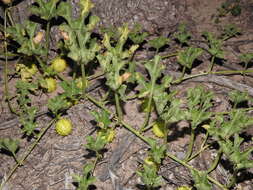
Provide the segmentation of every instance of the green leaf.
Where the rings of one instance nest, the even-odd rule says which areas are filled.
[[[182,44],[187,44],[188,41],[191,37],[190,32],[189,34],[186,30],[186,25],[184,24],[179,24],[178,28],[178,32],[173,36]]]
[[[253,124],[253,118],[248,116],[243,110],[238,109],[236,110],[232,110],[229,114],[229,120],[225,120],[222,118],[218,118],[216,117],[212,124],[213,126],[208,129],[208,131],[211,135],[217,137],[215,138],[220,138],[224,140],[226,140],[228,139],[235,134],[239,134],[245,129],[249,126]],[[220,127],[216,127],[215,125],[220,125]]]
[[[95,177],[91,175],[92,171],[94,168],[94,164],[88,164],[90,163],[86,164],[85,164],[83,168],[83,174],[81,175],[73,175],[74,181],[78,183],[78,187],[77,190],[88,190],[90,185],[92,185],[96,180],[96,178]]]
[[[196,87],[188,89],[187,94],[187,103],[190,110],[192,109],[196,109],[196,108],[200,110],[206,111],[208,109],[212,106],[212,104],[211,102],[213,97],[213,93],[211,91],[207,91],[201,86],[196,86]]]
[[[212,33],[208,32],[204,32],[203,35],[207,40],[209,46],[208,51],[212,56],[222,59],[224,58],[224,53],[222,49],[223,44],[223,40],[217,39]]]
[[[247,64],[251,61],[253,60],[253,53],[246,53],[239,56],[239,57],[241,61]]]
[[[17,150],[19,146],[19,142],[20,141],[9,138],[0,138],[0,148],[10,152],[14,155],[15,155],[15,153]]]
[[[101,150],[103,149],[107,142],[105,138],[102,138],[104,137],[99,135],[95,138],[91,136],[87,136],[86,140],[87,142],[87,144],[85,145],[87,149],[89,149],[97,153]]]
[[[183,66],[188,67],[186,68],[191,69],[192,67],[192,65],[195,59],[196,59],[202,54],[203,50],[199,48],[189,47],[186,50],[179,52],[178,57],[178,62]]]
[[[138,171],[136,172],[138,176],[140,176],[142,181],[148,188],[152,187],[153,188],[158,187],[162,185],[163,181],[161,176],[158,176],[156,167],[154,166],[152,166],[144,164],[143,166],[143,170],[142,171]]]
[[[77,87],[77,85],[76,81],[73,80],[69,82],[63,81],[61,82],[60,85],[64,91],[64,93],[62,93],[62,97],[63,96],[70,99],[71,100],[76,100],[78,95],[82,94],[81,93],[81,89]]]
[[[148,44],[152,47],[156,49],[156,51],[159,51],[159,49],[166,45],[169,41],[169,39],[163,36],[159,36],[161,37],[154,38],[154,39],[149,41]]]
[[[130,31],[129,36],[130,40],[135,44],[141,44],[145,39],[148,35],[148,33],[146,32],[141,32],[142,29],[140,24],[135,24],[133,29]]]
[[[166,107],[161,115],[160,115],[163,120],[167,123],[174,123],[179,121],[182,120],[186,119],[186,117],[188,113],[180,108],[181,102],[179,99],[174,98],[172,102],[167,106]]]
[[[64,18],[68,23],[69,24],[71,25],[72,17],[72,8],[70,2],[67,2],[61,1],[57,9],[56,14]]]
[[[233,140],[234,141],[229,140],[223,141],[225,140],[222,140],[218,142],[222,150],[230,161],[234,164],[235,164],[235,168],[236,170],[245,169],[249,168],[253,166],[253,161],[251,160],[250,159],[250,155],[252,151],[253,153],[253,147],[251,147],[247,150],[241,151],[240,145],[243,143],[244,139],[242,138],[237,134],[235,134]]]
[[[101,112],[93,111],[91,113],[95,119],[99,127],[104,129],[108,128],[111,123],[112,123],[110,119],[110,115],[107,111],[103,110]]]
[[[151,148],[149,152],[150,157],[152,157],[155,163],[159,164],[160,165],[162,161],[165,157],[166,153],[166,145],[162,144],[164,145],[160,145],[155,141],[150,141],[150,144]]]
[[[52,98],[48,100],[48,104],[47,105],[49,110],[56,116],[61,112],[59,111],[63,111],[63,110],[68,108],[68,101],[65,99],[67,98],[61,95],[59,95],[57,96]]]
[[[191,170],[191,171],[194,181],[195,184],[194,185],[197,189],[198,190],[210,190],[212,189],[212,185],[208,182],[207,175],[207,173],[205,172],[201,172],[203,171],[198,172],[194,170]]]
[[[232,102],[236,105],[244,101],[250,100],[249,99],[249,97],[247,92],[242,92],[235,90],[233,92],[232,90],[229,94],[229,97]]]
[[[29,56],[36,55],[45,55],[46,51],[46,50],[43,45],[44,44],[38,43],[34,43],[34,37],[35,37],[38,26],[38,24],[30,21],[25,21],[25,22],[23,25],[17,24],[12,27],[9,27],[7,30],[11,35],[12,38],[18,42],[20,46],[18,49],[18,53],[21,53]]]
[[[200,124],[204,121],[210,119],[210,118],[212,114],[211,112],[207,112],[208,109],[212,107],[212,103],[211,102],[213,97],[213,93],[208,91],[205,91],[203,87],[201,86],[196,86],[198,87],[190,88],[187,92],[187,100],[188,108],[189,108],[187,117],[191,122],[191,127],[194,129]]]
[[[89,0],[80,0],[80,4],[79,2],[81,9],[81,15],[83,18],[87,18],[85,17],[89,14],[90,10],[94,7],[94,4]]]
[[[160,64],[161,57],[158,55],[156,55],[153,60],[154,61],[149,61],[149,62],[145,64],[145,68],[147,69],[149,74],[151,78],[151,81],[155,82],[161,74],[161,71],[165,68],[164,65]]]
[[[238,36],[236,35],[240,34],[240,29],[233,24],[228,24],[227,26],[226,24],[223,30],[223,33],[222,34],[223,40],[226,40],[233,37]]]
[[[42,0],[36,0],[36,2],[38,5],[39,6],[35,5],[32,5],[30,9],[32,13],[38,15],[43,19],[47,20],[48,21],[52,19],[52,18],[56,16],[56,5],[59,0],[52,0],[48,1]]]
[[[25,134],[29,136],[32,135],[37,126],[37,123],[35,122],[37,111],[38,113],[38,108],[36,107],[28,107],[24,109],[22,114],[21,115],[19,120],[23,127],[22,130]]]

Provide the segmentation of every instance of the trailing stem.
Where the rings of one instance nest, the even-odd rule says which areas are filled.
[[[50,21],[47,21],[46,28],[46,59],[48,59],[49,52],[50,48]]]
[[[217,167],[219,163],[220,159],[222,155],[222,151],[221,148],[220,148],[216,157],[213,163],[210,168],[209,168],[207,172],[208,174],[215,170]]]
[[[208,73],[210,72],[205,72],[193,75],[190,75],[183,78],[181,82],[187,80],[198,77],[205,76],[210,74],[211,75],[218,75],[222,74],[226,75],[233,74],[253,73],[253,72],[252,68],[251,70],[245,70],[247,71],[239,70],[228,70],[222,71],[212,72]],[[172,84],[177,84],[179,80],[177,79],[173,81]]]
[[[207,140],[209,136],[209,132],[208,134],[207,132],[202,143],[200,147],[200,150],[198,151],[188,159],[187,160],[188,162],[195,158],[196,157],[202,152],[209,147],[211,146],[209,145],[207,145],[205,146]]]
[[[189,161],[187,160],[191,157],[193,149],[195,137],[195,132],[191,127],[191,131],[190,142],[186,155],[186,156],[184,160],[187,161]]]
[[[56,120],[56,118],[54,119],[52,119],[49,123],[39,134],[35,142],[30,146],[28,150],[23,156],[20,160],[12,169],[7,176],[5,180],[6,181],[3,181],[0,187],[0,190],[4,190],[3,189],[5,185],[9,180],[15,172],[19,166],[23,164],[23,163],[37,145],[43,136],[46,132]]]
[[[116,108],[116,112],[119,120],[120,122],[123,118],[123,115],[121,107],[120,102],[119,94],[116,92],[114,92],[115,98]]]
[[[85,64],[83,63],[81,63],[81,67],[82,79],[82,94],[84,98],[85,96],[85,92],[87,81],[85,71]]]
[[[186,68],[184,65],[181,76],[179,80],[179,83],[181,83],[185,74]]]
[[[212,70],[213,69],[215,56],[212,56],[211,61],[211,65],[210,65],[208,73],[210,74]]]
[[[142,140],[149,145],[149,139],[140,134],[141,133],[126,123],[122,120],[120,123],[128,130],[134,134]],[[166,153],[167,156],[178,163],[186,167],[191,170],[193,170],[198,172],[200,171],[194,168],[190,165],[188,164],[184,161],[179,159],[175,156],[169,153]],[[87,98],[97,106],[106,111],[108,111],[108,113],[112,114],[102,103],[96,100],[88,95],[86,95]],[[228,188],[227,188],[221,184],[216,180],[209,176],[207,176],[207,179],[219,187],[223,190],[228,190]],[[115,118],[115,115],[114,116]]]
[[[148,125],[151,113],[151,108],[153,96],[153,93],[152,93],[149,98],[148,103],[147,111],[148,109],[148,111],[146,115],[144,123],[143,123],[141,128],[141,132],[143,132],[147,125]],[[152,90],[153,92],[153,89]]]
[[[5,96],[5,100],[7,100],[8,106],[11,112],[15,114],[17,114],[15,110],[13,108],[11,104],[9,95],[8,82],[8,64],[7,55],[8,57],[7,52],[8,52],[7,45],[7,41],[6,37],[7,35],[6,31],[7,23],[6,18],[7,10],[5,10],[5,14],[4,27],[5,31],[4,29],[4,39],[5,37],[4,43],[5,55],[5,59],[4,76],[4,82]]]

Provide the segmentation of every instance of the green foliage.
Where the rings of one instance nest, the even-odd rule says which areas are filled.
[[[60,113],[61,112],[68,108],[68,102],[66,98],[62,95],[58,95],[58,96],[52,98],[48,100],[48,102],[47,106],[50,111],[55,115],[53,116],[58,116]]]
[[[137,175],[141,177],[142,182],[149,188],[153,188],[158,187],[162,185],[163,181],[161,176],[158,176],[156,167],[151,165],[152,166],[144,164],[143,166],[143,170],[141,171],[136,171]]]
[[[163,36],[158,36],[160,37],[157,37],[149,41],[148,43],[151,47],[155,48],[158,53],[159,49],[166,45],[170,40],[167,38]]]
[[[191,120],[191,126],[193,129],[197,129],[195,128],[204,121],[210,119],[212,113],[207,111],[211,106],[212,108],[212,104],[211,102],[213,97],[213,93],[205,91],[203,87],[199,86],[196,87],[192,88],[190,88],[187,92],[187,102],[189,110],[188,111],[188,119]]]
[[[240,60],[246,64],[247,64],[253,60],[253,53],[247,53],[243,54],[239,56]]]
[[[189,47],[186,50],[179,52],[178,57],[178,62],[183,66],[189,68],[187,69],[191,69],[192,67],[192,65],[195,59],[196,59],[202,54],[203,50],[199,48]]]
[[[249,97],[247,92],[242,92],[235,90],[231,91],[229,94],[229,98],[235,105],[234,107],[236,107],[236,105],[240,103],[245,101],[249,100]]]
[[[151,81],[146,82],[146,80],[140,73],[136,73],[136,79],[137,81],[142,87],[139,94],[138,95],[139,98],[142,98],[148,96],[152,96],[156,88],[159,88],[159,86],[160,85],[156,84],[157,79],[161,76],[161,73],[164,68],[164,66],[160,64],[159,64],[161,57],[159,56],[155,56],[155,58],[151,61],[145,64],[145,67],[150,75]]]
[[[60,84],[60,85],[64,91],[64,93],[62,93],[62,97],[63,96],[67,99],[71,100],[72,101],[78,100],[78,97],[81,93],[81,89],[77,87],[77,85],[76,81],[72,80],[73,81],[62,81]]]
[[[87,163],[89,164],[84,165],[83,170],[83,174],[81,175],[73,175],[74,181],[78,183],[78,187],[77,190],[88,190],[89,186],[93,184],[96,180],[96,178],[91,174],[93,169],[94,169],[94,166],[95,165]]]
[[[85,65],[91,61],[95,58],[96,54],[100,49],[100,47],[96,41],[96,39],[91,37],[92,31],[96,25],[99,20],[99,18],[95,16],[89,16],[89,24],[84,24],[85,19],[88,17],[90,9],[93,7],[91,2],[88,0],[80,0],[81,11],[81,15],[77,18],[73,18],[72,13],[71,6],[69,2],[61,2],[57,10],[57,15],[63,17],[66,21],[66,23],[61,24],[59,27],[64,40],[64,48],[68,53],[68,57],[72,59],[78,63],[85,64]]]
[[[56,16],[56,4],[57,4],[59,0],[52,0],[48,1],[44,0],[36,0],[37,5],[32,5],[30,9],[32,13],[38,15],[43,19],[48,21],[52,19],[52,18]]]
[[[159,164],[159,165],[161,164],[163,159],[165,158],[166,152],[166,145],[162,144],[164,145],[159,145],[155,140],[151,139],[149,139],[149,143],[151,147],[150,148],[149,155],[155,163]]]
[[[31,105],[31,100],[29,96],[30,92],[35,92],[38,88],[38,84],[36,83],[30,83],[25,81],[19,80],[16,84],[17,95],[18,95],[17,99],[19,106],[20,110],[19,117],[20,115],[19,119],[22,125],[23,126],[22,131],[29,136],[33,134],[36,127],[37,127],[37,123],[35,121],[36,116],[38,109],[37,107]]]
[[[208,43],[209,46],[208,51],[212,56],[223,59],[224,57],[224,53],[222,49],[223,41],[223,40],[218,39],[210,32],[204,32],[203,35],[206,39]]]
[[[7,28],[7,31],[11,36],[14,40],[18,42],[20,46],[18,49],[18,53],[21,53],[28,56],[37,55],[44,55],[46,54],[46,50],[41,43],[35,43],[34,39],[36,35],[37,27],[38,29],[38,24],[30,21],[25,21],[25,23],[23,24],[17,24],[13,26]]]
[[[198,190],[210,190],[212,189],[212,185],[208,182],[207,175],[207,173],[205,172],[200,171],[200,172],[192,170],[191,171],[194,181],[195,184],[194,185],[197,189]]]
[[[225,16],[229,13],[231,13],[231,15],[235,16],[239,16],[241,13],[242,9],[239,3],[240,3],[240,0],[235,0],[237,1],[227,1],[223,3],[222,4],[220,8],[218,9],[219,15],[220,17]]]
[[[239,134],[253,123],[252,117],[248,116],[245,110],[233,109],[225,116],[211,112],[213,94],[200,86],[187,90],[187,102],[177,98],[177,92],[170,87],[188,79],[183,77],[185,73],[186,68],[191,69],[194,61],[202,55],[203,50],[189,45],[190,34],[184,24],[180,24],[177,33],[173,36],[183,45],[188,45],[181,51],[177,51],[176,55],[179,63],[183,66],[183,72],[180,80],[175,80],[164,71],[165,65],[160,62],[165,56],[158,55],[164,46],[169,43],[169,39],[163,36],[157,37],[147,42],[151,47],[156,49],[156,53],[153,59],[142,62],[133,61],[134,56],[138,48],[146,42],[147,33],[142,31],[140,25],[136,25],[131,31],[126,24],[119,28],[102,32],[103,40],[93,37],[93,31],[99,21],[99,17],[89,14],[94,5],[90,0],[79,0],[80,14],[74,18],[70,1],[64,1],[54,0],[50,1],[42,0],[36,0],[35,4],[31,6],[32,13],[47,21],[46,34],[50,33],[50,23],[53,18],[60,17],[64,20],[59,29],[62,39],[59,45],[59,51],[62,56],[70,58],[73,62],[74,67],[70,68],[73,73],[73,80],[66,79],[54,71],[51,67],[47,66],[49,51],[49,34],[44,45],[43,32],[38,32],[39,25],[27,20],[23,25],[17,24],[8,28],[6,32],[9,39],[15,40],[18,44],[17,50],[22,60],[37,58],[35,64],[39,63],[39,72],[35,77],[29,76],[27,81],[18,80],[16,87],[19,119],[24,133],[29,136],[36,135],[35,130],[37,126],[36,119],[38,108],[32,105],[31,94],[36,95],[40,84],[42,88],[46,78],[52,78],[58,76],[62,81],[60,85],[63,91],[54,97],[50,97],[47,106],[53,117],[59,117],[73,104],[82,98],[90,100],[103,109],[99,111],[91,111],[99,128],[96,137],[88,136],[86,148],[95,152],[96,156],[94,164],[88,164],[84,166],[82,175],[74,175],[75,181],[79,184],[78,189],[85,190],[97,180],[92,175],[107,143],[111,142],[115,135],[114,128],[120,126],[126,128],[148,144],[150,148],[148,155],[154,164],[144,164],[142,170],[136,172],[149,189],[159,187],[162,183],[162,177],[158,175],[158,170],[166,156],[189,168],[192,172],[196,188],[208,190],[212,188],[210,182],[220,184],[216,180],[207,175],[206,171],[200,172],[189,165],[188,161],[196,157],[209,147],[205,144],[210,137],[220,146],[220,151],[232,162],[235,176],[238,170],[252,168],[253,164],[249,157],[252,152],[253,148],[242,150],[241,146],[244,140]],[[191,124],[191,139],[188,152],[185,160],[180,160],[168,152],[166,141],[162,144],[155,140],[145,136],[145,132],[149,129],[149,120],[153,119],[150,115],[152,111],[156,111],[157,120],[162,122],[166,126],[184,120]],[[107,110],[106,105],[110,100],[111,96],[106,96],[105,101],[100,102],[91,97],[85,90],[87,82],[85,71],[86,67],[94,69],[89,65],[95,63],[98,61],[107,85],[109,89],[107,95],[114,93],[116,108],[116,114]],[[137,92],[130,88],[130,83],[133,83],[139,93],[132,96],[147,100],[147,116],[142,128],[138,131],[126,123],[120,112],[120,102],[128,100],[127,93]],[[224,59],[223,45],[225,40],[238,35],[240,31],[233,25],[227,25],[218,37],[208,31],[203,34],[207,42],[212,65],[208,73],[215,74],[211,70],[216,58]],[[200,149],[191,157],[193,151],[195,135],[199,135],[194,131],[200,124],[212,121],[204,127],[206,131],[206,138]],[[18,141],[10,139],[0,139],[0,147],[12,153],[15,159],[15,153],[18,148]],[[234,104],[234,108],[240,103],[249,99],[247,93],[240,93],[233,90],[229,95],[230,99]],[[247,53],[240,56],[241,61],[245,63],[244,74],[253,57],[253,53]],[[233,14],[239,14],[239,9],[235,5],[233,9],[224,5],[224,10],[229,11]],[[75,77],[80,74],[76,72],[81,68],[83,87],[77,85],[78,81]],[[144,66],[146,70],[146,75],[137,71],[137,66]],[[36,143],[40,140],[41,136],[37,136]],[[30,66],[24,62],[23,67]],[[207,73],[198,73],[199,76]],[[189,78],[195,77],[192,74]],[[151,109],[152,105],[156,109]]]
[[[142,29],[140,24],[136,24],[133,29],[134,30],[130,31],[129,36],[130,40],[135,44],[142,44],[140,43],[144,42],[145,38],[149,35],[148,34],[147,32],[143,32],[141,31]]]
[[[0,148],[10,152],[11,153],[15,156],[16,152],[18,150],[19,144],[19,142],[20,141],[16,140],[9,138],[1,138],[0,141]]]
[[[162,119],[167,123],[175,123],[181,120],[182,120],[186,119],[187,113],[186,111],[182,110],[180,106],[181,106],[181,101],[178,99],[174,97],[173,101],[170,101],[168,100],[173,98],[173,96],[167,96],[167,103],[163,110],[160,114],[161,119]],[[159,104],[159,102],[155,103],[158,104]]]
[[[225,25],[225,26],[222,33],[222,37],[224,41],[228,39],[236,36],[236,35],[240,34],[240,30],[239,28],[232,24],[227,24],[229,25]]]
[[[99,156],[99,151],[101,151],[103,149],[107,142],[105,138],[104,139],[102,135],[99,135],[95,138],[91,136],[87,136],[86,140],[87,142],[87,144],[85,146],[86,148],[95,152],[96,152],[97,156]]]
[[[112,123],[110,119],[110,115],[107,111],[103,110],[101,112],[93,111],[91,113],[94,117],[99,127],[103,129],[107,129],[111,123]]]
[[[208,130],[209,133],[214,137],[218,140],[221,139],[226,141],[227,140],[235,134],[239,134],[250,125],[253,123],[253,118],[248,116],[243,110],[238,109],[236,110],[232,110],[229,114],[229,120],[225,120],[222,116],[217,116],[214,121],[209,125],[211,126]],[[217,126],[221,125],[220,126],[220,127]]]
[[[29,136],[33,134],[35,129],[36,129],[37,125],[37,122],[35,121],[38,110],[38,108],[36,107],[27,107],[27,108],[23,110],[23,112],[20,117],[20,119],[19,119],[22,125],[23,126],[22,131],[28,135]]]
[[[129,62],[127,59],[131,58],[131,57],[139,46],[137,45],[133,45],[128,49],[125,50],[124,47],[130,31],[129,30],[127,25],[123,25],[125,26],[118,28],[118,32],[120,35],[118,41],[114,47],[113,47],[110,36],[106,33],[104,36],[103,43],[104,47],[108,50],[106,52],[97,56],[97,58],[103,71],[105,72],[107,81],[106,80],[106,85],[107,85],[115,92],[120,92],[122,98],[124,98],[123,92],[125,91],[126,87],[123,83],[128,80],[128,77],[123,77],[127,75],[133,75],[126,69],[128,65],[130,69],[132,66],[133,62]]]
[[[191,34],[187,31],[186,26],[185,24],[179,24],[178,28],[178,32],[176,33],[175,33],[174,37],[182,44],[187,44],[190,38],[191,38]]]
[[[233,141],[229,140],[224,140],[218,141],[219,145],[220,145],[222,150],[230,161],[235,165],[234,169],[237,170],[251,168],[253,167],[253,160],[250,160],[249,158],[251,154],[252,151],[253,153],[253,147],[249,148],[247,149],[249,150],[241,151],[241,150],[240,146],[244,140],[245,139],[241,138],[237,133],[234,135]]]
[[[9,138],[0,138],[0,149],[3,149],[11,153],[11,154],[17,163],[18,164],[20,164],[17,158],[16,153],[18,150],[19,146],[19,142],[20,141]]]

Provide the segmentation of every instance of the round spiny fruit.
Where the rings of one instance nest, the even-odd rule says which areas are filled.
[[[53,78],[47,78],[45,79],[46,83],[46,87],[45,87],[49,93],[50,93],[56,90],[57,84],[55,79]]]
[[[58,72],[62,72],[66,69],[67,65],[65,60],[59,57],[58,57],[54,59],[51,64],[54,71]]]
[[[63,118],[59,119],[56,123],[55,128],[57,133],[62,136],[66,136],[70,134],[72,131],[72,122],[68,119]]]

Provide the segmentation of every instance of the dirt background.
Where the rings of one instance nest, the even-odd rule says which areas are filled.
[[[253,52],[253,1],[245,0],[240,1],[242,12],[238,17],[228,14],[220,19],[219,23],[213,22],[218,14],[217,10],[223,2],[235,3],[234,0],[181,0],[93,0],[96,6],[92,12],[101,18],[100,26],[118,26],[125,22],[129,22],[130,27],[136,22],[141,24],[144,30],[155,36],[159,35],[170,36],[176,31],[179,23],[186,23],[188,29],[192,35],[192,42],[201,46],[199,40],[203,31],[219,32],[225,24],[236,24],[242,31],[242,36],[226,41],[226,64],[215,66],[214,70],[231,68],[236,69],[243,69],[238,63],[237,55],[241,53]],[[84,100],[67,111],[66,117],[71,119],[75,127],[71,135],[63,137],[56,134],[54,127],[50,128],[37,146],[29,156],[22,167],[18,168],[6,186],[4,190],[72,190],[77,189],[72,178],[72,174],[81,174],[83,165],[88,161],[92,159],[84,146],[86,136],[94,133],[93,117],[88,112],[98,109],[92,104]],[[147,146],[140,140],[122,128],[117,128],[117,136],[113,143],[107,146],[107,150],[94,173],[98,178],[94,188],[99,190],[144,189],[139,178],[134,172],[141,166],[142,161],[146,156]],[[33,142],[23,137],[20,126],[9,112],[6,104],[2,102],[3,92],[3,62],[1,62],[0,69],[1,96],[0,123],[11,122],[0,129],[0,137],[9,137],[21,139],[18,155],[22,155],[26,148]],[[159,189],[164,190],[172,190],[181,185],[192,184],[191,175],[188,170],[167,158],[159,172],[164,177],[164,185]],[[186,90],[200,83],[204,84],[206,89],[212,90],[216,94],[214,111],[227,111],[230,107],[227,96],[230,89],[216,83],[210,83],[205,78],[201,80],[186,82],[174,87],[180,92],[178,96],[184,100]],[[169,135],[169,151],[179,158],[184,157],[189,137],[188,122],[180,122],[177,127],[173,129]],[[125,120],[136,128],[143,122],[143,115],[138,108],[140,104],[136,99],[127,103],[124,108],[126,113]],[[27,8],[33,1],[18,1],[12,11],[16,22],[22,23],[30,14]],[[0,182],[15,164],[13,159],[2,151],[0,155]],[[200,169],[207,169],[211,161],[215,156],[215,151],[209,151],[190,163]],[[253,172],[251,168],[247,176],[234,189],[243,190],[253,190]],[[237,83],[247,85],[252,91],[253,85],[253,80],[251,76],[244,77],[237,75],[225,77]],[[229,172],[220,164],[217,170],[210,175],[218,180],[225,185]],[[167,66],[166,73],[179,71],[174,58],[162,61]],[[193,69],[192,74],[205,70],[210,61],[208,55],[203,55],[204,62]],[[43,94],[33,99],[43,111],[49,95]],[[38,118],[40,124],[38,128],[42,128],[51,119],[47,114]],[[148,58],[152,53],[147,50],[136,54],[136,58]],[[97,97],[104,92],[101,88],[91,92]],[[72,1],[74,8],[74,15],[78,13],[77,0]],[[11,93],[15,93],[14,89],[15,77],[10,82]],[[166,48],[165,53],[173,52],[173,41],[170,47]],[[252,136],[253,132],[252,126],[246,131],[247,135]],[[53,29],[52,36],[52,43],[56,34]],[[11,70],[15,67],[13,62],[9,64]],[[250,141],[244,146],[252,146],[252,142]],[[201,134],[196,141],[201,142]],[[152,136],[151,132],[147,132],[147,136]],[[4,16],[1,11],[0,16]],[[57,92],[49,96],[54,96]]]

